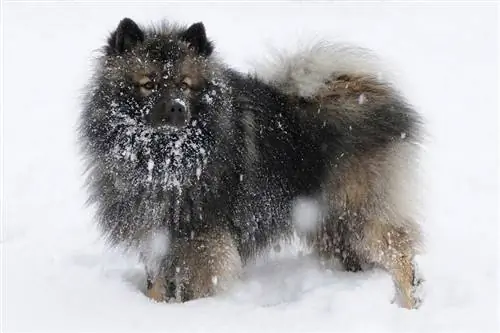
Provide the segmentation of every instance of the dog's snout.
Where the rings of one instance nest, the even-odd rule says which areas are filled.
[[[185,107],[183,104],[176,101],[175,101],[170,104],[172,105],[167,106],[167,107],[171,113],[175,113],[180,114],[185,112]]]
[[[189,120],[189,116],[185,104],[180,101],[176,100],[171,100],[167,101],[163,100],[156,104],[156,105],[151,112],[151,121],[153,126],[157,126],[166,125],[179,128],[185,126]]]

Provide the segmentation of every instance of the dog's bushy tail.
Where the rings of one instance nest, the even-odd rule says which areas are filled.
[[[256,64],[257,75],[283,92],[308,98],[316,96],[320,90],[324,87],[325,83],[347,75],[352,76],[360,76],[380,81],[390,79],[390,72],[386,65],[370,50],[349,44],[321,42],[303,45],[291,51],[278,51],[270,52],[270,57],[265,61]]]
[[[396,79],[388,65],[373,52],[365,48],[344,43],[317,42],[312,44],[305,44],[292,51],[280,51],[270,52],[271,57],[257,65],[256,75],[282,92],[293,97],[301,97],[319,104],[324,111],[321,116],[327,121],[335,122],[339,126],[353,127],[369,120],[373,131],[358,134],[358,139],[368,142],[381,140],[400,131],[406,142],[422,142],[424,138],[422,119],[402,94],[397,87]]]

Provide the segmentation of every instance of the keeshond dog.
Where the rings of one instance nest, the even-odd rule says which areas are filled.
[[[298,234],[323,263],[341,262],[347,271],[357,271],[369,265],[384,268],[394,280],[400,306],[414,308],[421,304],[415,288],[423,281],[415,272],[414,257],[421,247],[421,232],[415,216],[414,194],[418,191],[410,181],[416,170],[423,121],[397,89],[380,77],[376,69],[369,66],[363,50],[320,44],[277,58],[269,75],[245,74],[232,69],[219,59],[202,23],[182,26],[164,22],[146,28],[125,17],[110,35],[99,59],[85,97],[79,132],[85,160],[90,203],[95,204],[97,222],[109,244],[136,251],[145,265],[147,274],[147,296],[158,301],[184,301],[214,295],[228,288],[239,276],[245,264],[274,244]],[[313,202],[317,212],[315,222],[308,228],[299,230],[294,223],[293,212],[298,199]]]

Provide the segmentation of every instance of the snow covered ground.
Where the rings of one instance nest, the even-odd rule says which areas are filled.
[[[497,10],[493,4],[426,5],[325,3],[304,5],[262,4],[141,4],[50,4],[4,3],[3,124],[3,139],[2,282],[1,325],[4,332],[44,331],[49,332],[210,331],[214,332],[267,331],[498,331],[499,254],[498,217],[498,142],[497,131],[498,93]],[[222,56],[239,69],[248,69],[253,60],[261,59],[269,46],[284,47],[313,36],[353,42],[375,49],[393,68],[404,92],[427,118],[431,140],[425,155],[426,186],[424,224],[428,241],[426,254],[418,259],[427,280],[425,302],[418,311],[406,311],[389,303],[394,291],[389,276],[379,271],[351,274],[334,271],[324,272],[305,257],[292,256],[298,249],[289,248],[247,269],[245,278],[226,295],[180,304],[154,304],[139,291],[144,282],[143,272],[134,261],[104,247],[92,222],[92,210],[84,208],[86,194],[82,188],[81,165],[75,146],[75,129],[81,90],[88,76],[93,51],[103,44],[107,35],[124,15],[144,23],[164,18],[190,23],[202,20]]]

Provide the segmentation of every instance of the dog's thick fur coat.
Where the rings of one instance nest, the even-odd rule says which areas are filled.
[[[98,222],[110,243],[138,249],[148,271],[148,295],[155,300],[175,299],[182,301],[212,295],[227,288],[238,276],[247,261],[281,239],[290,239],[294,232],[291,214],[296,198],[312,198],[320,208],[317,224],[300,234],[325,263],[336,257],[347,270],[358,271],[365,264],[375,264],[387,270],[394,280],[403,307],[414,308],[420,303],[413,290],[421,282],[416,275],[413,260],[421,241],[420,230],[415,218],[413,194],[417,191],[410,182],[417,167],[417,156],[421,130],[421,119],[397,90],[378,76],[377,69],[366,65],[360,50],[320,45],[281,58],[270,75],[245,75],[229,68],[213,54],[213,44],[206,36],[203,24],[197,23],[187,28],[164,24],[153,27],[140,27],[130,19],[124,19],[110,37],[97,66],[94,78],[88,89],[80,128],[81,140],[89,171],[90,201],[96,204]],[[188,123],[180,129],[173,129],[157,107],[172,99],[184,105]]]

